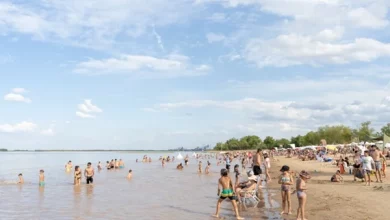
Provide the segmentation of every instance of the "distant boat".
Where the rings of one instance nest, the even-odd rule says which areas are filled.
[[[183,157],[180,152],[179,154],[176,158],[180,160],[184,159],[183,158]]]

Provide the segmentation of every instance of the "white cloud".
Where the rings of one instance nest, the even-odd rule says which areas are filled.
[[[359,61],[364,62],[369,62],[381,57],[390,56],[390,44],[382,43],[373,39],[359,38],[352,42],[346,43],[332,43],[319,41],[309,36],[304,36],[293,34],[281,35],[276,38],[271,40],[253,39],[246,45],[245,56],[248,61],[256,63],[259,67],[272,66],[283,67],[287,66],[308,64],[313,66],[325,64],[346,64]]]
[[[100,60],[90,60],[78,64],[74,72],[82,74],[96,75],[103,74],[118,74],[122,73],[133,74],[138,74],[142,76],[151,76],[155,75],[159,77],[169,77],[186,76],[203,75],[208,73],[203,68],[199,69],[202,65],[199,66],[193,65],[189,62],[189,58],[185,56],[176,54],[172,54],[164,58],[157,58],[149,56],[133,55],[123,55],[117,58],[112,58]]]
[[[69,121],[64,122],[67,124],[68,124],[72,123]]]
[[[16,124],[13,125],[9,124],[0,124],[0,132],[10,133],[25,132],[30,132],[34,131],[37,127],[37,125],[31,122],[23,121],[23,122]]]
[[[55,131],[54,133],[53,129],[49,128],[50,129],[42,130],[41,133],[42,135],[49,136],[54,136],[55,135]]]
[[[163,45],[161,36],[157,33],[154,27],[153,28],[153,34],[156,38],[158,44],[161,50],[164,51],[164,45]]]
[[[15,93],[24,93],[28,92],[26,89],[22,88],[16,88],[12,89],[12,92]]]
[[[212,33],[208,33],[206,36],[207,39],[209,43],[220,42],[225,40],[227,38],[224,35],[220,34]]]
[[[21,102],[30,103],[32,102],[31,99],[27,98],[20,94],[11,93],[4,95],[4,100],[9,101]]]
[[[158,0],[150,0],[146,1],[138,0],[131,1],[115,0],[106,1],[104,0],[97,0],[92,4],[87,0],[70,1],[54,0],[40,0],[31,4],[0,2],[0,33],[17,32],[31,35],[42,40],[59,40],[67,42],[71,44],[84,47],[105,48],[109,47],[119,39],[116,37],[124,34],[129,34],[139,33],[151,26],[163,26],[175,23],[182,22],[193,12],[195,12],[195,8],[191,7],[191,2],[179,0],[164,1]]]
[[[88,114],[81,112],[77,111],[76,114],[78,117],[85,118],[95,118],[95,116],[93,115]]]
[[[87,99],[83,101],[85,102],[83,103],[78,105],[79,110],[86,113],[90,113],[94,112],[97,113],[101,113],[103,110],[98,107],[97,106],[92,104],[92,100]]]
[[[103,112],[103,110],[97,106],[92,104],[92,100],[87,99],[83,101],[85,102],[83,103],[78,105],[79,112],[78,110],[76,113],[76,114],[78,117],[85,118],[94,118],[97,116],[90,114],[93,113],[99,113]]]

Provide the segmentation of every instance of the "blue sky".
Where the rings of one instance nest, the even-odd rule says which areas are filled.
[[[345,124],[353,127],[366,120],[371,120],[377,129],[390,120],[390,65],[390,40],[389,1],[381,0],[151,0],[72,1],[46,0],[27,1],[0,1],[0,106],[0,148],[21,149],[162,149],[199,146],[246,135],[285,137],[304,133],[323,125]]]

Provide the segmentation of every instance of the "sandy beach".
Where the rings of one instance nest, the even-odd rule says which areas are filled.
[[[282,165],[288,165],[292,171],[299,172],[302,170],[308,171],[312,177],[309,181],[307,193],[308,197],[306,208],[306,218],[311,219],[337,219],[348,220],[357,219],[361,220],[376,219],[389,219],[388,214],[386,211],[389,207],[390,187],[390,181],[388,176],[383,183],[377,183],[373,182],[370,186],[366,186],[360,181],[353,182],[353,175],[343,174],[344,183],[334,183],[330,182],[331,176],[335,173],[338,168],[334,165],[328,164],[325,166],[319,162],[315,161],[302,161],[295,158],[286,158],[283,156],[275,157],[278,161],[272,163],[273,167],[271,169],[272,182],[267,186],[271,189],[279,190],[281,186],[277,183],[280,173],[279,171]],[[282,219],[296,219],[296,211],[298,204],[296,193],[292,197],[293,216],[284,215]],[[273,198],[281,204],[281,197],[280,195]]]

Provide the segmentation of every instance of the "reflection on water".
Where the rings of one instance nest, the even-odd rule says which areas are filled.
[[[119,153],[112,152],[108,153],[81,153],[0,153],[0,161],[10,165],[16,155],[20,162],[13,167],[0,166],[0,180],[16,179],[18,173],[22,173],[27,183],[23,185],[0,185],[0,219],[84,219],[162,219],[214,219],[210,217],[215,211],[218,198],[216,194],[219,171],[223,166],[216,166],[216,159],[209,159],[212,164],[209,175],[203,174],[197,174],[197,163],[194,159],[190,159],[190,164],[181,171],[175,170],[176,166],[180,161],[169,163],[163,168],[158,160],[159,156],[168,156],[168,154],[148,154],[153,158],[154,163],[135,163],[136,158],[141,159],[143,155],[139,154]],[[73,172],[68,173],[64,172],[64,165],[68,160],[73,160],[73,165],[80,165],[83,170],[86,166],[86,162],[91,161],[95,171],[94,185],[86,185],[84,176],[81,185],[73,186]],[[242,217],[257,219],[264,218],[264,210],[276,208],[270,192],[263,190],[262,202],[256,207],[249,208],[245,212],[241,206]],[[126,168],[114,171],[103,170],[98,172],[96,166],[98,161],[105,161],[112,158],[123,158]],[[227,219],[234,219],[234,214],[230,201],[222,202],[221,215]],[[38,179],[39,169],[45,169],[45,187],[38,187]],[[129,169],[133,169],[133,176],[130,180],[126,178]]]

